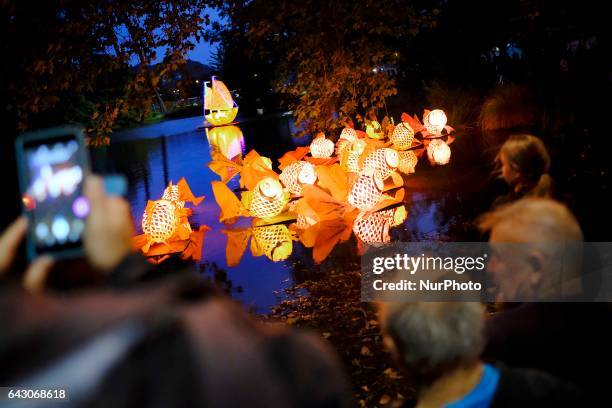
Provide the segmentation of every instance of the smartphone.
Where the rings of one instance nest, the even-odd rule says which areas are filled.
[[[90,170],[89,156],[82,129],[68,126],[21,134],[16,141],[16,153],[20,186],[24,211],[29,219],[27,246],[28,257],[31,260],[42,254],[48,254],[57,259],[75,258],[83,255],[82,238],[85,227],[85,220],[89,212],[90,205],[83,193],[83,183]]]

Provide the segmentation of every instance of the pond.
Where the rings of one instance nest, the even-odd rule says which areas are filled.
[[[211,149],[206,131],[202,127],[203,117],[195,117],[167,121],[113,134],[111,146],[94,154],[94,166],[98,171],[121,173],[128,179],[128,197],[137,231],[141,231],[140,221],[148,200],[159,200],[170,180],[175,183],[184,177],[196,196],[205,195],[204,201],[193,209],[193,214],[189,219],[193,226],[205,225],[211,228],[205,235],[201,261],[195,265],[201,272],[211,276],[227,289],[233,297],[255,312],[266,313],[283,298],[283,289],[305,279],[312,279],[333,269],[358,269],[360,261],[355,238],[337,246],[321,264],[315,264],[312,259],[312,250],[295,241],[291,255],[284,261],[274,262],[264,256],[255,257],[247,249],[238,265],[229,267],[226,260],[227,235],[222,232],[228,227],[219,222],[220,209],[213,195],[211,182],[220,178],[207,167],[211,159]],[[391,240],[443,240],[469,237],[461,227],[471,215],[470,209],[475,199],[473,192],[478,189],[476,183],[468,183],[471,188],[466,188],[466,184],[451,176],[455,171],[453,166],[435,167],[419,164],[416,175],[407,181],[409,194],[406,198],[409,215],[403,224],[391,229]],[[276,167],[278,158],[288,151],[310,143],[310,137],[297,138],[292,136],[296,131],[292,116],[277,116],[258,118],[237,124],[244,138],[238,137],[228,149],[241,149],[244,154],[254,149],[263,156],[269,157]],[[235,177],[229,184],[230,188],[238,188],[238,181]],[[246,218],[237,226],[248,226],[250,221]]]

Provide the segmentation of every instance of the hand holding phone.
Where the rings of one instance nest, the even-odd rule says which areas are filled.
[[[89,156],[85,145],[83,132],[79,128],[69,127],[61,127],[23,134],[16,139],[16,151],[20,184],[25,212],[29,220],[27,245],[30,261],[42,254],[51,254],[55,259],[82,256],[82,238],[85,228],[85,220],[90,210],[90,204],[83,192],[83,185],[85,178],[89,173]]]

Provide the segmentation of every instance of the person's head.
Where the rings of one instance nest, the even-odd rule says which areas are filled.
[[[525,198],[516,202],[499,208],[482,216],[479,221],[481,230],[490,232],[490,239],[492,254],[487,265],[487,271],[496,283],[502,300],[514,300],[538,298],[550,298],[560,295],[573,295],[582,290],[580,283],[582,255],[581,246],[583,235],[578,222],[566,206],[548,198]]]
[[[385,344],[392,352],[405,372],[407,379],[421,391],[425,389],[437,380],[459,368],[467,367],[478,362],[485,343],[484,334],[484,312],[480,303],[460,302],[447,303],[441,302],[411,302],[409,303],[389,303],[381,304],[380,315]]]
[[[528,195],[541,197],[550,196],[551,192],[551,180],[549,175],[550,161],[550,157],[546,148],[541,140],[534,136],[526,134],[516,134],[510,136],[500,149],[498,157],[501,167],[501,173],[502,177],[512,188],[525,190]]]

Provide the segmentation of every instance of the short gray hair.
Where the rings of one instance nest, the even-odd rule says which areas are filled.
[[[401,361],[410,374],[426,382],[431,382],[446,372],[476,360],[482,352],[485,343],[484,328],[484,310],[481,304],[473,302],[455,302],[451,303],[437,302],[418,302],[414,303],[400,303],[390,304],[384,323],[385,330],[392,338],[398,350]]]

